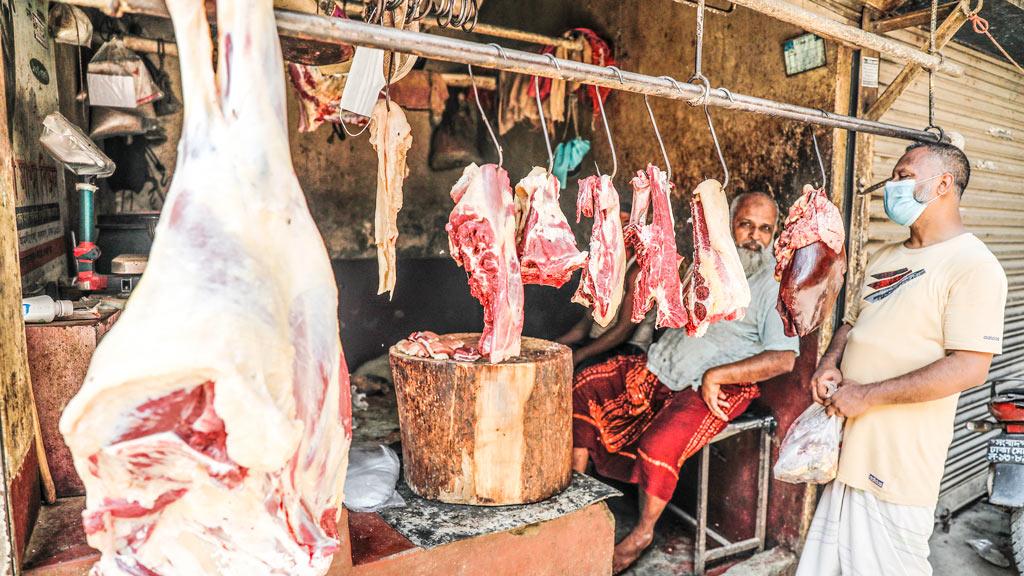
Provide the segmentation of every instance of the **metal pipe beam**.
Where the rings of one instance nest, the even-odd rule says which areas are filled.
[[[913,63],[927,69],[955,77],[961,77],[964,72],[961,66],[953,62],[944,60],[940,56],[929,54],[904,43],[828,18],[792,4],[784,0],[732,0],[737,4],[761,13],[781,21],[789,23],[822,36],[855,48],[862,48],[876,51],[902,63]],[[673,0],[680,3],[684,0]]]
[[[549,59],[539,54],[511,49],[498,50],[494,46],[424,33],[400,30],[354,21],[280,10],[276,10],[278,30],[283,36],[314,41],[353,44],[418,55],[426,58],[575,82],[678,100],[692,100],[705,92],[702,86],[673,80],[667,77],[656,77],[625,71],[620,74],[609,68],[563,59]],[[716,89],[711,91],[707,98],[708,106],[750,112],[808,123],[915,141],[935,141],[936,135],[925,131],[881,122],[856,118]],[[64,3],[102,9],[111,14],[139,13],[157,16],[168,16],[163,0],[62,0]]]

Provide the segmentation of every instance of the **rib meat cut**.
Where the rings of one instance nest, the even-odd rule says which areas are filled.
[[[838,208],[829,199],[824,190],[805,185],[802,194],[792,206],[786,219],[783,230],[775,244],[776,266],[775,275],[780,284],[777,309],[784,324],[786,334],[790,336],[805,336],[818,328],[826,316],[830,314],[843,283],[846,270],[845,235],[842,216]]]
[[[572,300],[585,306],[592,307],[594,320],[601,326],[606,326],[615,318],[622,299],[626,269],[625,245],[619,213],[619,199],[609,175],[593,176],[579,180],[579,193],[577,199],[577,223],[583,215],[594,219],[591,235],[589,257],[583,271],[579,286]]]
[[[467,273],[471,293],[484,307],[484,326],[479,344],[480,352],[493,364],[519,355],[523,322],[524,292],[519,260],[516,251],[516,229],[514,199],[507,172],[495,164],[476,165],[471,163],[451,191],[451,197],[456,204],[450,215],[447,229],[451,256]]]
[[[213,48],[203,0],[167,0],[179,50],[185,112],[176,173],[157,229],[146,272],[115,327],[99,344],[82,387],[62,415],[60,428],[86,487],[85,529],[89,543],[103,554],[91,570],[93,575],[297,574],[323,575],[339,545],[337,526],[351,434],[350,386],[338,334],[336,285],[325,247],[311,216],[291,165],[286,120],[283,68],[271,0],[218,0],[218,74],[211,67]]]
[[[728,204],[721,184],[713,179],[702,182],[694,191],[691,201],[693,231],[694,259],[683,287],[685,305],[688,312],[688,319],[685,327],[689,336],[702,337],[711,323],[741,319],[751,299],[749,287],[731,232],[731,224]]]
[[[408,174],[407,153],[412,144],[411,128],[402,109],[397,103],[378,100],[372,113],[370,127],[370,141],[378,156],[377,184],[374,238],[377,251],[379,280],[378,294],[389,293],[389,297],[393,295],[396,278],[396,242],[398,237],[397,218],[403,204],[403,183]]]
[[[688,315],[683,299],[679,268],[682,257],[678,254],[676,246],[673,215],[670,200],[672,185],[665,173],[650,163],[645,171],[639,171],[631,181],[633,200],[629,224],[625,230],[625,239],[633,248],[639,270],[635,281],[631,322],[640,323],[652,307],[657,304],[656,327],[681,328],[687,323]],[[651,222],[647,222],[648,212],[651,212]]]
[[[523,283],[560,287],[568,281],[575,270],[583,266],[588,254],[578,250],[573,233],[559,204],[559,184],[557,178],[541,167],[534,167],[531,172],[516,185],[515,192],[516,214],[516,244],[521,266]]]

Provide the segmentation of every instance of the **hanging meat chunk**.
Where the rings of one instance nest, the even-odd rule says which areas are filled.
[[[299,132],[312,132],[325,122],[341,123],[343,114],[340,108],[341,96],[345,86],[346,76],[342,74],[325,74],[316,67],[290,63],[288,67],[289,78],[296,91],[299,107]]]
[[[450,215],[446,229],[449,236],[450,253],[456,263],[466,270],[472,295],[478,299],[484,308],[484,325],[479,345],[481,354],[487,356],[491,363],[497,363],[519,355],[523,322],[524,293],[519,260],[516,252],[515,235],[516,227],[513,195],[506,170],[494,164],[478,165],[470,164],[451,191],[451,197],[456,204]]]
[[[337,527],[351,434],[350,388],[339,337],[336,283],[328,256],[292,167],[286,123],[283,65],[271,0],[218,0],[219,72],[211,68],[213,49],[203,0],[167,0],[179,51],[185,112],[177,166],[143,278],[117,324],[98,346],[82,388],[62,414],[60,428],[86,489],[85,529],[89,543],[103,554],[91,571],[92,575],[325,574],[339,545]]]
[[[407,155],[412,143],[411,128],[403,111],[397,103],[378,99],[371,116],[370,141],[378,155],[377,187],[374,238],[377,251],[379,280],[378,295],[388,291],[389,297],[393,295],[396,278],[396,262],[395,247],[398,236],[397,217],[403,203],[403,183],[408,174]]]
[[[559,186],[557,178],[549,174],[545,168],[536,167],[515,186],[516,216],[516,242],[524,284],[536,284],[560,287],[568,281],[575,270],[583,266],[588,254],[577,249],[574,235],[559,204]]]
[[[829,199],[824,190],[805,185],[802,194],[792,206],[785,221],[783,230],[775,244],[776,265],[775,278],[781,282],[777,309],[784,323],[786,334],[790,336],[803,336],[817,329],[826,316],[830,314],[843,283],[846,270],[845,233],[842,216],[838,208]]]
[[[625,239],[633,248],[639,270],[635,283],[631,321],[635,323],[641,322],[652,307],[657,304],[657,327],[681,328],[687,323],[688,315],[683,300],[679,268],[682,258],[677,251],[670,197],[672,186],[665,173],[650,163],[645,171],[639,171],[631,181],[634,196],[629,224],[625,230]],[[647,223],[649,208],[652,213],[651,222]]]
[[[705,180],[695,189],[691,201],[693,231],[694,259],[683,287],[684,301],[688,314],[686,328],[688,335],[700,337],[705,333],[709,325],[715,322],[742,319],[751,299],[748,283],[732,236],[729,209],[725,194],[720,183],[715,180]]]
[[[579,286],[572,300],[585,306],[592,307],[594,320],[601,326],[607,326],[616,316],[622,298],[626,268],[625,246],[619,213],[619,200],[610,177],[593,175],[579,181],[579,192],[577,200],[577,223],[583,215],[594,219],[591,235],[589,257],[583,271]]]

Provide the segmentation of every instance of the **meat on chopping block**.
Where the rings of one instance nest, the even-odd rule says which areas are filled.
[[[377,252],[379,277],[378,294],[389,293],[389,297],[393,295],[396,278],[396,242],[398,237],[397,218],[403,204],[403,183],[408,174],[407,154],[412,144],[411,128],[402,109],[397,103],[378,99],[371,116],[370,131],[370,141],[378,156],[377,186],[374,237]]]
[[[579,286],[573,297],[573,301],[593,308],[593,318],[600,326],[606,326],[615,318],[622,299],[626,267],[625,247],[619,212],[619,200],[609,175],[593,176],[579,180],[579,192],[577,200],[577,223],[583,215],[594,219],[591,234],[589,256],[581,277]]]
[[[557,178],[542,167],[534,167],[529,174],[516,185],[515,192],[516,216],[516,244],[521,266],[523,283],[560,287],[568,281],[575,270],[583,267],[588,254],[578,250],[573,233],[559,204],[559,184]]]
[[[350,388],[339,336],[336,284],[328,256],[292,167],[288,140],[282,59],[271,0],[217,0],[219,71],[212,70],[213,48],[203,0],[167,0],[179,51],[185,112],[177,166],[144,275],[116,325],[99,344],[82,387],[61,416],[60,428],[86,489],[85,529],[89,544],[102,552],[91,575],[325,574],[339,545],[337,528],[351,434]]]
[[[475,165],[471,163],[451,191],[451,197],[456,204],[450,215],[446,228],[449,238],[450,253],[455,262],[466,270],[472,295],[478,299],[484,308],[484,327],[479,342],[479,350],[493,364],[519,355],[523,322],[524,293],[519,260],[516,252],[514,199],[507,172],[496,164]]]
[[[674,220],[670,200],[672,185],[666,174],[650,163],[645,171],[639,171],[631,181],[633,200],[629,224],[625,230],[625,239],[633,248],[639,270],[635,283],[631,321],[635,323],[640,323],[652,307],[657,304],[656,327],[682,328],[689,317],[684,303],[679,268],[682,258],[677,252],[674,228]],[[652,218],[647,222],[649,211]]]
[[[786,334],[790,336],[804,336],[816,330],[832,310],[844,280],[846,269],[845,234],[842,215],[837,207],[829,199],[824,190],[805,185],[802,194],[792,206],[785,221],[783,230],[775,244],[776,265],[775,276],[780,283],[779,297],[777,309],[783,321]]]
[[[684,284],[684,301],[689,316],[685,327],[689,336],[702,337],[711,323],[741,319],[751,299],[749,287],[732,235],[729,208],[722,186],[718,181],[712,179],[703,181],[694,191],[691,201],[693,231],[694,259]]]

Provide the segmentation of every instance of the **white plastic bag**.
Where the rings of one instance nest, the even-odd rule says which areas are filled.
[[[121,39],[115,38],[103,44],[96,52],[89,64],[87,78],[91,105],[129,108],[133,108],[150,103],[164,96],[158,85],[154,82],[141,58],[135,53],[126,47]]]
[[[399,460],[394,451],[384,445],[370,446],[351,446],[349,453],[349,461],[345,484],[345,506],[352,511],[361,512],[371,512],[387,508],[405,506],[405,501],[396,491],[400,467]]]
[[[774,468],[774,477],[779,480],[791,483],[803,483],[822,484],[833,480],[837,474],[840,448],[844,419],[839,416],[828,416],[825,406],[814,402],[797,419],[788,431],[780,447],[779,458]]]

